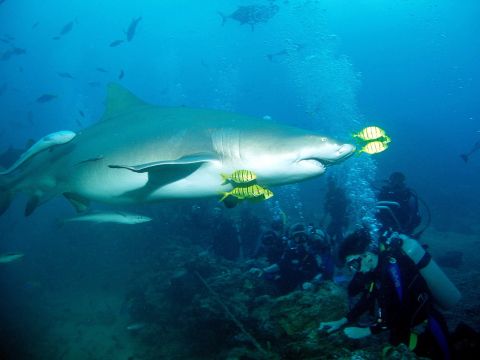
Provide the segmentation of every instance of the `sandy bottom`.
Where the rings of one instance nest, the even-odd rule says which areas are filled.
[[[120,311],[122,304],[122,297],[116,294],[100,292],[96,293],[72,293],[67,294],[55,293],[46,294],[42,299],[45,312],[42,321],[48,325],[44,327],[44,332],[41,337],[43,341],[36,343],[31,351],[34,359],[59,359],[72,360],[115,359],[143,359],[137,354],[140,350],[135,339],[135,335],[126,329],[128,322],[127,315],[122,315]]]

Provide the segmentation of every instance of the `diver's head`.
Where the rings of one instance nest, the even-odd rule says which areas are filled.
[[[405,180],[406,178],[404,174],[400,172],[394,172],[390,175],[389,180],[389,185],[396,188],[404,187],[405,185]]]
[[[367,273],[375,270],[378,264],[378,255],[373,253],[369,251],[365,251],[367,252],[360,254],[356,254],[347,256],[346,261],[346,265],[351,271],[363,273]]]
[[[301,223],[299,223],[292,225],[289,232],[290,236],[290,239],[294,241],[297,244],[304,243],[307,241],[308,237],[305,225]]]
[[[365,229],[360,229],[346,237],[340,246],[338,254],[340,260],[342,264],[346,264],[350,270],[357,272],[366,273],[375,270],[378,264],[378,256],[370,247],[372,239],[370,233]]]

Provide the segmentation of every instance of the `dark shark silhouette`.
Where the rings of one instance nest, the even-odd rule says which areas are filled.
[[[461,154],[460,157],[467,163],[471,155],[477,151],[480,150],[480,140],[476,142],[473,147],[469,152],[465,154]]]
[[[217,12],[222,18],[222,26],[229,18],[233,20],[238,21],[241,25],[246,24],[250,25],[253,32],[255,24],[262,23],[266,23],[277,13],[279,9],[278,5],[270,4],[272,5],[257,5],[239,6],[234,12],[229,15],[226,15],[221,12]]]

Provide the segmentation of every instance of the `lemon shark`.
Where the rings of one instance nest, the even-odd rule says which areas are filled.
[[[214,196],[232,190],[232,184],[225,184],[222,175],[241,169],[248,169],[256,174],[258,183],[264,186],[271,186],[294,183],[324,174],[327,166],[340,162],[350,156],[356,150],[353,145],[340,143],[317,133],[256,118],[221,111],[180,107],[160,107],[146,103],[118,84],[109,84],[107,91],[106,109],[101,119],[94,125],[85,129],[67,142],[31,156],[11,173],[0,175],[0,214],[6,210],[16,193],[26,193],[29,198],[24,214],[29,215],[41,204],[58,195],[63,195],[73,204],[77,211],[86,211],[91,201],[113,204],[130,204],[155,202],[165,199],[196,198]]]

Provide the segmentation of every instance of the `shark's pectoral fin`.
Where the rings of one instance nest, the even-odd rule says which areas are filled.
[[[182,179],[185,178],[194,172],[201,166],[206,163],[217,161],[219,160],[213,153],[197,153],[181,157],[176,160],[170,160],[154,162],[143,164],[130,166],[126,165],[109,165],[110,168],[125,169],[139,173],[148,173],[148,182],[142,187],[121,195],[137,198],[146,198],[153,192],[163,186]]]
[[[88,199],[84,198],[83,197],[73,193],[65,192],[67,193],[63,193],[64,197],[69,201],[78,213],[86,212],[89,208],[90,203]]]
[[[136,165],[128,166],[130,165],[109,165],[110,169],[111,168],[127,169],[138,173],[158,171],[162,171],[167,168],[184,167],[189,167],[192,165],[196,165],[200,166],[204,163],[219,160],[216,156],[210,153],[198,153],[195,154],[184,156],[176,160],[166,160]]]
[[[35,210],[38,206],[40,202],[40,197],[35,195],[31,197],[30,198],[27,203],[26,206],[24,214],[27,217],[31,215]]]

